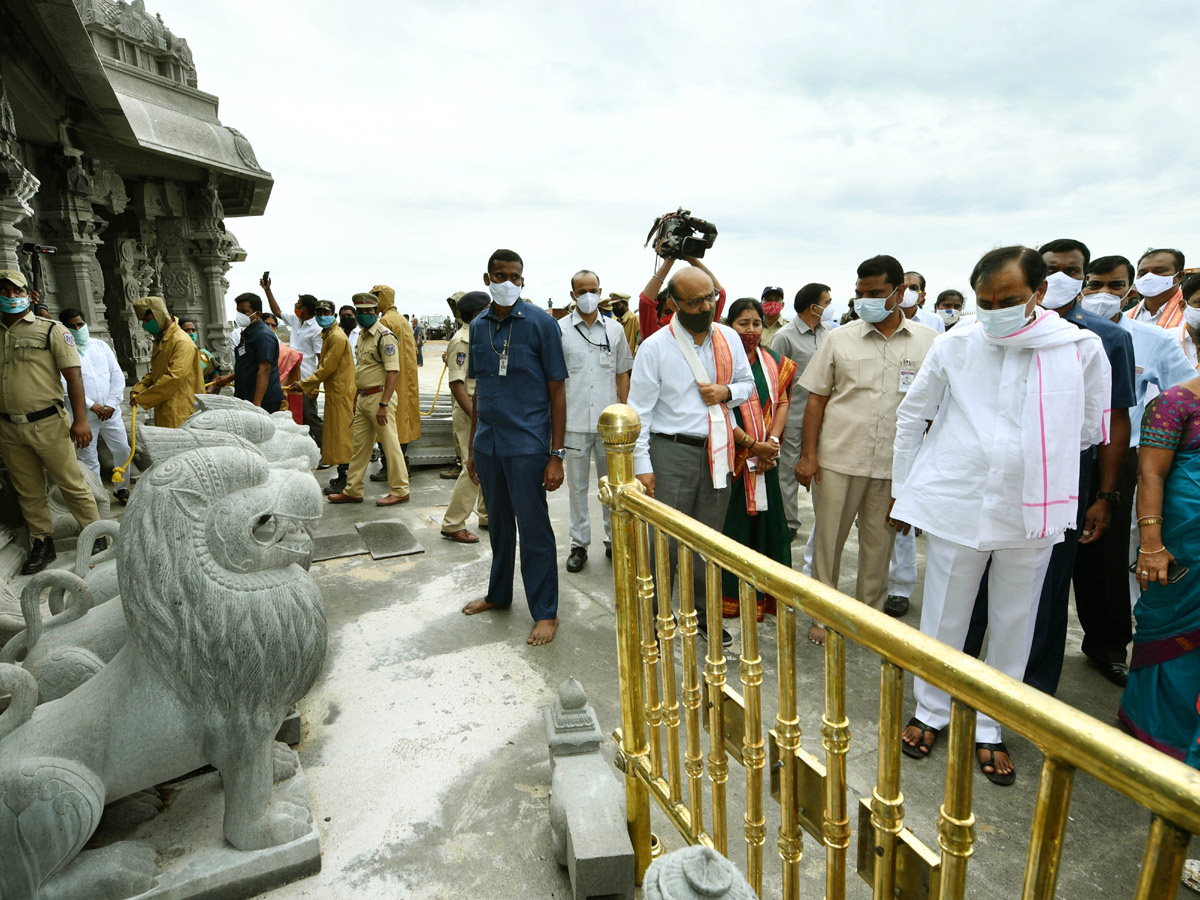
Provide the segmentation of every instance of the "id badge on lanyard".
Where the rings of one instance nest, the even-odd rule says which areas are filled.
[[[507,348],[499,355],[498,375],[502,377],[507,375],[508,359]]]
[[[906,394],[914,382],[917,371],[916,364],[911,360],[906,358],[901,361],[900,367],[898,391]]]

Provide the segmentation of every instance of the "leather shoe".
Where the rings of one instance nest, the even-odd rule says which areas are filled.
[[[1125,687],[1127,683],[1129,670],[1128,665],[1121,662],[1109,662],[1098,660],[1088,657],[1089,663],[1098,670],[1108,680],[1118,686]]]
[[[889,595],[886,599],[884,609],[885,614],[889,616],[898,618],[903,616],[908,612],[910,603],[909,598],[898,595]]]
[[[21,570],[21,575],[30,575],[38,573],[56,559],[56,553],[52,538],[46,538],[32,541],[29,555]]]
[[[409,501],[411,494],[407,494],[403,496],[399,496],[388,494],[376,501],[375,505],[379,507],[394,505]]]
[[[123,488],[115,491],[114,495],[115,497],[121,505],[127,505],[129,498],[129,491]]]
[[[388,482],[388,472],[385,466],[379,469],[376,473],[371,474],[368,479],[372,482]]]
[[[328,495],[329,502],[337,504],[346,503],[363,503],[363,497],[355,497],[348,495],[343,492]]]
[[[92,554],[96,555],[108,549],[109,543],[107,536],[102,536],[94,542]]]
[[[330,480],[327,485],[323,490],[324,494],[329,495],[341,493],[344,491],[346,484],[346,478],[335,478]]]
[[[613,555],[612,550],[611,541],[605,541],[605,554],[607,558],[611,560]]]
[[[478,543],[479,537],[464,528],[454,532],[441,531],[442,537],[458,543],[469,544]]]
[[[439,473],[440,478],[448,480],[457,480],[462,471],[462,465],[454,465],[456,466],[451,466]]]
[[[585,564],[587,559],[587,552],[586,548],[576,546],[571,549],[566,565],[567,572],[575,573],[581,571]]]

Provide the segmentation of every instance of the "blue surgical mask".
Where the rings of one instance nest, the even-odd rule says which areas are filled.
[[[1029,319],[1028,300],[1023,304],[1007,308],[992,310],[977,308],[976,316],[985,332],[993,338],[1001,338],[1008,337],[1022,329]]]
[[[333,315],[317,315],[316,318],[317,322],[322,329],[326,329],[333,325],[337,321],[337,317]]]
[[[872,298],[864,297],[855,299],[855,309],[861,319],[872,324],[882,322],[890,316],[893,310],[887,309],[887,303],[895,293],[895,291],[883,298]]]
[[[0,311],[9,314],[17,314],[26,312],[29,307],[30,301],[27,296],[13,297],[12,298],[0,295]]]
[[[77,329],[69,329],[73,337],[77,347],[80,351],[84,351],[90,339],[88,327],[85,323]]]

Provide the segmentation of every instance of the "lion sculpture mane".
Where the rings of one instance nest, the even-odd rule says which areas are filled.
[[[37,685],[30,673],[14,665],[0,665],[0,690],[12,693],[11,707],[0,717],[0,899],[17,900],[40,898],[124,898],[145,891],[153,884],[153,861],[124,843],[79,853],[97,826],[105,804],[211,764],[220,771],[225,793],[224,836],[236,849],[255,850],[289,842],[309,833],[311,818],[307,808],[273,796],[272,741],[287,710],[309,690],[321,668],[326,646],[325,613],[319,589],[300,563],[312,553],[308,528],[321,516],[321,490],[307,470],[270,464],[261,454],[238,446],[185,451],[155,464],[137,483],[121,529],[118,574],[128,640],[108,665],[68,695],[37,707]]]

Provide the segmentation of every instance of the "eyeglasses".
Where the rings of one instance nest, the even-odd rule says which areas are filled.
[[[682,307],[690,311],[699,309],[706,306],[715,304],[718,292],[714,291],[709,294],[701,297],[690,300],[682,300],[678,298],[672,298],[678,307]]]

